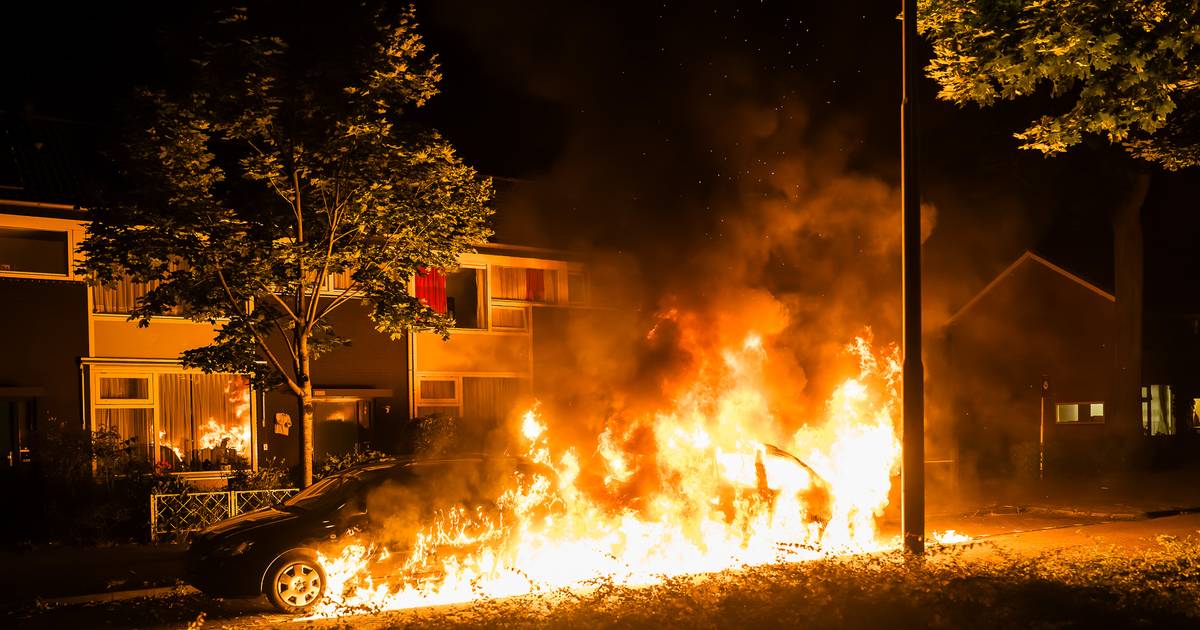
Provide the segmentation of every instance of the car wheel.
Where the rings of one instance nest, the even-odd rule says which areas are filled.
[[[300,613],[306,611],[322,599],[325,593],[326,579],[323,569],[313,556],[300,552],[289,552],[280,558],[268,572],[264,587],[269,600],[278,609],[287,613]]]

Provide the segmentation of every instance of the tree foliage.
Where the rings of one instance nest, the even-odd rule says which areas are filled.
[[[425,50],[411,8],[392,18],[340,3],[264,2],[223,14],[178,90],[141,90],[121,165],[126,194],[92,207],[82,270],[101,284],[127,277],[151,287],[130,312],[144,326],[156,315],[182,313],[193,320],[220,323],[214,343],[183,352],[182,364],[212,371],[252,374],[259,384],[284,384],[299,401],[301,484],[311,483],[313,464],[312,362],[323,353],[348,342],[332,329],[330,314],[351,300],[363,300],[378,330],[396,338],[413,329],[433,329],[445,336],[452,322],[409,293],[410,280],[423,268],[454,268],[461,254],[487,239],[492,183],[462,162],[444,137],[413,122],[408,114],[434,97],[441,76],[436,58]]]
[[[281,382],[299,397],[309,377],[306,362],[347,341],[335,335],[328,316],[351,299],[364,298],[377,329],[396,338],[412,327],[446,332],[451,321],[409,294],[410,279],[423,267],[454,268],[460,254],[487,239],[491,182],[463,163],[442,135],[411,122],[405,115],[436,95],[440,73],[436,57],[426,51],[410,9],[389,22],[375,13],[347,37],[338,24],[281,16],[278,6],[258,11],[234,10],[219,20],[181,90],[140,90],[132,116],[133,128],[119,166],[129,193],[91,208],[83,270],[102,284],[126,277],[153,287],[137,302],[130,315],[146,326],[152,317],[178,311],[197,321],[222,322],[214,344],[184,352],[183,364],[208,370],[254,374],[261,381]],[[332,19],[343,6],[324,7]],[[341,279],[331,294],[330,277]]]
[[[975,103],[982,105],[1038,94],[1048,94],[1054,103],[1050,112],[1037,118],[1016,135],[1023,147],[1051,154],[1061,153],[1092,135],[1124,148],[1131,155],[1173,170],[1200,164],[1200,0],[919,0],[918,30],[933,43],[933,57],[926,72],[942,86],[938,97],[960,104]]]

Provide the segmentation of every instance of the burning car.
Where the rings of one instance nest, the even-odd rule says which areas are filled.
[[[408,580],[421,579],[427,572],[403,553],[405,541],[435,511],[445,514],[447,510],[497,511],[495,501],[510,483],[524,475],[545,472],[527,461],[506,457],[471,456],[435,459],[392,459],[356,466],[323,479],[279,505],[246,514],[214,524],[192,536],[187,555],[189,582],[210,595],[229,597],[265,595],[278,610],[291,613],[303,612],[319,602],[326,593],[328,582],[318,551],[354,535],[381,543],[380,549],[401,550],[401,554],[383,552],[374,564],[381,574]],[[458,551],[450,543],[440,550],[443,558]]]
[[[280,505],[220,522],[194,535],[187,555],[191,582],[206,593],[219,596],[256,596],[263,593],[278,610],[290,613],[306,612],[321,602],[335,581],[325,563],[345,541],[371,541],[371,573],[394,588],[413,587],[419,590],[421,581],[436,582],[444,564],[477,552],[485,545],[494,550],[503,549],[512,519],[504,515],[503,494],[532,477],[553,478],[553,470],[527,460],[504,457],[471,456],[439,459],[393,459],[357,466],[319,481]],[[807,500],[814,505],[828,505],[827,483],[801,460],[777,447],[764,445],[753,462],[753,478],[739,488],[730,487],[721,500],[731,504],[753,494],[766,509],[772,509],[781,490],[772,480],[785,467],[791,477],[799,470],[811,476]],[[427,523],[458,522],[453,534],[431,541]],[[822,531],[828,522],[828,513],[815,509],[809,517]],[[555,508],[553,500],[545,504],[547,514]]]

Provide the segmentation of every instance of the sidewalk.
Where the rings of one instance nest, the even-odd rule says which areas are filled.
[[[36,598],[55,599],[175,585],[183,575],[183,545],[175,544],[146,545],[125,544],[104,547],[44,546],[27,551],[0,551],[0,566],[10,568],[0,573],[0,609]]]
[[[1070,518],[1097,518],[1107,520],[1129,520],[1200,511],[1200,469],[1184,469],[1175,471],[1117,473],[1086,479],[1053,478],[1016,483],[981,483],[961,491],[960,496],[951,498],[929,497],[931,515],[954,515],[1037,514]]]

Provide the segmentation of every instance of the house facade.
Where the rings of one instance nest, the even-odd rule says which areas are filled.
[[[1147,313],[1142,388],[1142,427],[1120,427],[1109,418],[1108,405],[1112,396],[1116,315],[1114,294],[1032,252],[1024,253],[947,321],[929,359],[929,403],[931,430],[956,446],[963,474],[984,479],[1020,479],[1072,474],[1094,474],[1111,465],[1139,434],[1143,440],[1134,446],[1152,463],[1185,456],[1200,421],[1200,390],[1195,366],[1181,360],[1187,346],[1200,344],[1200,321],[1195,318],[1166,318],[1178,325],[1165,327],[1155,313]]]
[[[112,429],[159,468],[193,478],[221,479],[232,465],[243,462],[254,467],[270,457],[292,465],[296,462],[298,422],[295,397],[274,391],[256,391],[242,374],[208,374],[179,365],[180,351],[209,344],[220,326],[173,316],[155,317],[146,328],[127,318],[129,309],[146,288],[127,281],[112,287],[90,287],[75,272],[76,250],[86,231],[86,214],[73,206],[0,200],[0,297],[4,356],[0,363],[0,446],[9,475],[37,464],[39,433],[51,418],[88,430]],[[318,459],[363,445],[396,453],[410,448],[412,419],[436,413],[457,418],[483,438],[532,397],[535,326],[541,310],[569,312],[587,309],[589,303],[587,266],[562,252],[493,244],[461,258],[458,271],[433,272],[414,280],[412,291],[436,309],[453,315],[457,323],[448,340],[423,331],[394,340],[375,331],[364,305],[353,301],[334,313],[333,328],[352,343],[318,358],[313,367],[316,398],[315,449]],[[331,294],[342,289],[336,276],[327,288]]]

